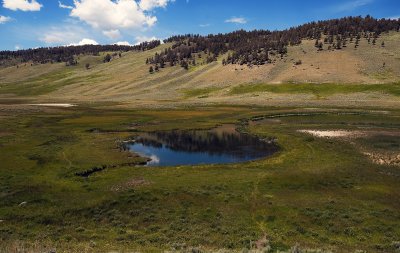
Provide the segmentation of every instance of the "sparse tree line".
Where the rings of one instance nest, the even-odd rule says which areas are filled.
[[[362,32],[358,34],[355,35],[355,36],[351,34],[346,32],[345,34],[341,35],[330,35],[326,36],[323,40],[321,38],[317,38],[315,42],[315,47],[320,51],[324,50],[323,49],[325,44],[329,45],[328,46],[327,49],[330,50],[339,50],[348,46],[349,43],[354,43],[354,48],[358,48],[359,46],[360,40],[363,38],[367,40],[368,44],[376,45],[379,36],[377,33],[371,32]],[[385,48],[385,43],[383,40],[380,45]]]
[[[153,49],[162,43],[158,40],[146,42],[134,46],[114,45],[88,45],[78,46],[56,47],[51,47],[32,49],[13,51],[0,51],[0,65],[5,65],[11,61],[19,63],[29,62],[42,64],[49,63],[64,62],[68,65],[74,65],[79,64],[74,56],[83,55],[93,55],[98,56],[102,52],[116,52],[139,51],[143,51]],[[103,62],[107,62],[111,60],[111,56],[107,57]]]
[[[347,47],[347,43],[354,43],[356,49],[359,45],[360,39],[363,38],[367,39],[369,43],[375,44],[377,39],[381,33],[391,31],[399,31],[400,27],[400,20],[380,19],[376,19],[368,15],[364,17],[359,16],[355,17],[348,17],[323,21],[313,22],[281,31],[256,30],[252,31],[247,31],[241,30],[225,34],[220,34],[204,36],[189,34],[171,37],[163,41],[166,43],[173,43],[172,46],[146,60],[146,64],[150,64],[150,73],[151,73],[167,66],[174,66],[178,65],[186,69],[191,65],[195,66],[201,58],[204,63],[209,63],[217,60],[219,56],[227,53],[227,57],[222,60],[223,64],[260,65],[271,63],[273,57],[282,57],[287,54],[287,46],[299,45],[303,39],[316,40],[315,45],[318,50],[324,50],[324,44],[328,45],[326,49],[332,50]],[[384,47],[384,42],[380,45]]]

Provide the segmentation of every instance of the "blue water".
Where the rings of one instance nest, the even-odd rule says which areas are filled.
[[[265,142],[254,136],[241,134],[235,131],[224,132],[224,131],[172,131],[168,132],[163,132],[145,133],[137,137],[135,142],[127,145],[129,150],[152,160],[146,166],[169,166],[190,165],[213,164],[224,164],[244,162],[263,158],[271,155],[277,151],[277,145]]]

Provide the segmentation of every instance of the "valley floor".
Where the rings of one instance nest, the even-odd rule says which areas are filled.
[[[356,106],[329,103],[330,99],[302,106],[290,101],[279,106],[264,106],[254,97],[258,106],[231,105],[218,103],[178,103],[138,106],[114,102],[77,103],[72,107],[65,106],[68,101],[46,101],[14,99],[0,100],[0,252],[15,252],[19,249],[34,252],[55,249],[59,252],[90,252],[127,251],[158,252],[162,250],[196,250],[211,251],[222,249],[229,251],[254,250],[287,250],[296,245],[300,249],[318,249],[336,252],[354,252],[361,249],[370,252],[395,252],[400,240],[400,187],[399,183],[400,115],[398,96],[391,95],[391,99],[381,100],[381,104],[355,101]],[[226,123],[236,124],[238,130],[262,137],[275,137],[282,151],[270,158],[241,164],[188,166],[153,168],[138,166],[145,159],[120,149],[120,143],[133,137],[140,131],[179,129],[208,129]],[[98,167],[105,169],[85,178],[76,175]],[[36,105],[34,104],[56,102],[64,105]],[[240,100],[229,100],[233,104]]]

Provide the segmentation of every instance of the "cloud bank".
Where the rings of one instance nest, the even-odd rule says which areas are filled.
[[[75,46],[90,45],[98,45],[99,43],[94,40],[85,38],[80,41],[81,42],[76,43],[72,43],[67,46]]]
[[[39,3],[35,0],[3,0],[3,7],[14,11],[20,10],[23,11],[40,11],[41,7],[43,7],[43,5]]]

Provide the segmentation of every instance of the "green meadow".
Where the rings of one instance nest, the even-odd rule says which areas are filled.
[[[312,94],[318,97],[325,97],[330,95],[339,94],[364,93],[373,92],[384,94],[387,94],[395,96],[400,96],[400,83],[386,84],[330,84],[292,83],[287,83],[285,84],[254,84],[240,85],[235,87],[231,90],[231,94],[234,95],[250,93],[255,93],[266,92],[286,94]]]
[[[16,105],[1,112],[0,129],[0,252],[17,252],[18,248],[33,252],[55,249],[59,252],[92,252],[125,251],[158,252],[162,250],[201,252],[221,250],[244,252],[255,249],[266,252],[285,251],[297,245],[300,249],[315,249],[338,252],[395,252],[397,243],[400,239],[400,191],[398,167],[386,164],[378,164],[365,155],[365,151],[386,153],[398,150],[399,140],[389,134],[400,127],[400,111],[395,109],[362,111],[321,109],[316,114],[307,109],[225,106],[203,107],[180,109],[119,109],[102,105],[82,105],[70,108],[52,108],[20,106]],[[183,129],[208,129],[226,123],[237,124],[237,130],[259,136],[276,138],[280,151],[271,157],[256,161],[238,164],[167,167],[152,168],[138,165],[145,159],[121,149],[120,142],[133,138],[140,131]],[[320,138],[297,131],[302,129],[355,130],[366,129],[380,132],[381,137],[367,135],[349,140],[337,138]],[[95,173],[86,178],[76,175],[92,168],[103,166],[104,170]],[[193,96],[204,95],[207,91],[197,91]],[[334,85],[333,90],[343,88]],[[281,89],[290,89],[290,85]]]

